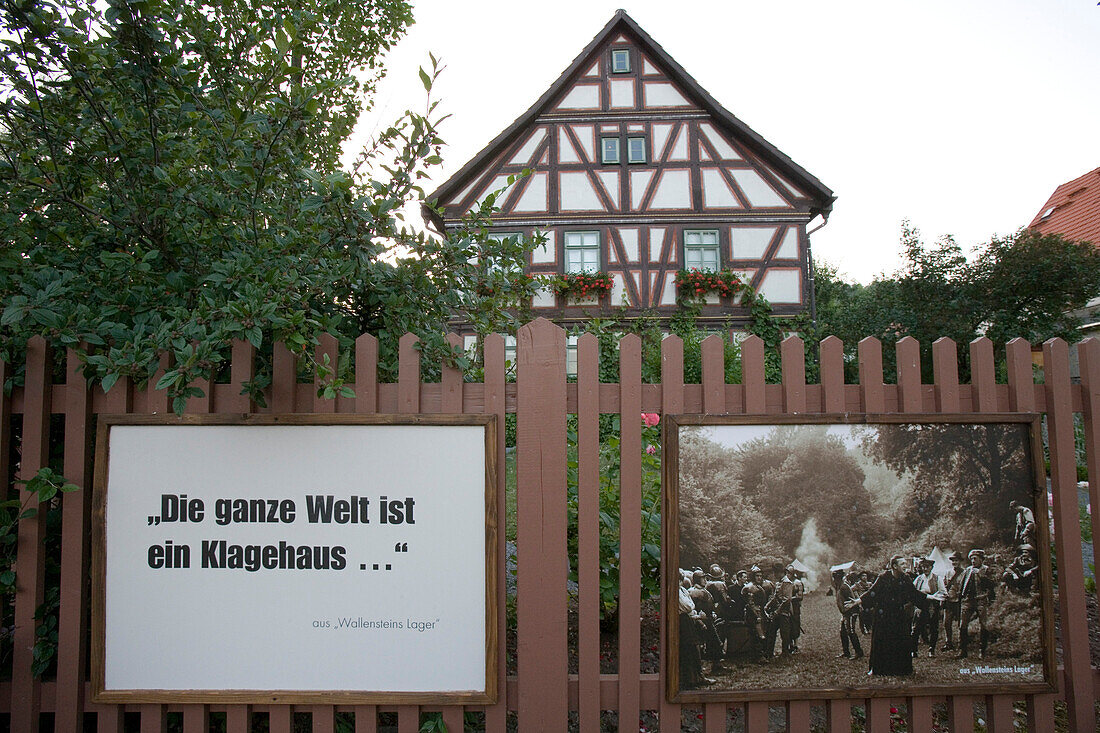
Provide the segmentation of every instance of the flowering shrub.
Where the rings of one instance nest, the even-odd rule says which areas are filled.
[[[714,291],[723,297],[733,297],[745,287],[740,275],[729,269],[725,269],[715,272],[693,269],[677,271],[675,280],[680,300],[697,298]]]
[[[613,286],[613,280],[609,273],[600,273],[580,272],[578,273],[568,273],[552,278],[549,283],[550,288],[559,296],[566,298],[572,297],[579,299],[591,297],[603,298],[609,295]]]

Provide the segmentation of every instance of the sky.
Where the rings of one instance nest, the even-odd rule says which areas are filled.
[[[447,67],[432,92],[450,118],[443,123],[444,161],[425,188],[430,191],[445,181],[536,100],[621,7],[726,108],[832,189],[837,197],[829,223],[810,237],[814,258],[837,267],[846,279],[865,282],[898,269],[901,222],[908,219],[928,241],[950,234],[966,249],[1027,225],[1058,185],[1100,167],[1100,7],[1095,0],[873,0],[770,0],[706,2],[563,0],[541,3],[477,0],[413,0],[416,23],[386,58],[387,74],[348,148],[349,155],[407,108],[423,111],[425,95],[416,71],[432,52]]]

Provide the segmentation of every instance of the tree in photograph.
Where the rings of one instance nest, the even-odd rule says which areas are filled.
[[[881,541],[884,535],[883,522],[864,483],[864,474],[858,463],[838,437],[828,434],[825,428],[798,427],[777,427],[769,436],[746,443],[738,451],[739,477],[755,504],[775,528],[774,536],[788,556],[799,546],[806,523],[813,518],[821,538],[825,543],[845,556],[862,556]]]
[[[782,549],[775,541],[774,529],[770,521],[741,490],[736,474],[736,452],[723,447],[696,431],[684,430],[681,434],[679,448],[681,458],[679,479],[680,535],[680,564],[685,567],[706,567],[715,562],[731,572],[735,569],[745,568],[765,557],[782,557]]]
[[[879,425],[876,436],[867,436],[865,451],[901,475],[906,473],[911,476],[911,498],[902,508],[901,522],[908,531],[917,534],[935,525],[948,534],[927,539],[945,546],[959,546],[963,540],[977,547],[992,542],[1010,540],[1015,519],[1009,500],[1028,501],[1028,497],[1010,494],[1006,487],[1030,485],[1033,468],[1027,446],[1026,433],[1016,425],[954,425],[932,424]]]
[[[382,376],[395,373],[397,336],[417,333],[430,364],[451,353],[442,335],[447,316],[458,313],[482,330],[503,327],[534,288],[525,278],[505,278],[486,295],[487,262],[506,272],[521,268],[528,244],[514,239],[499,244],[487,238],[486,223],[494,199],[445,240],[412,230],[403,221],[402,208],[425,199],[420,183],[440,161],[439,112],[429,96],[440,67],[419,73],[429,99],[425,113],[408,112],[376,137],[348,171],[340,167],[341,151],[382,70],[382,56],[412,23],[410,6],[401,0],[295,3],[284,0],[175,3],[158,0],[88,3],[75,0],[1,0],[0,5],[0,125],[0,175],[7,193],[0,205],[0,351],[13,362],[29,336],[42,335],[58,347],[75,347],[85,361],[85,373],[109,388],[122,376],[168,391],[178,412],[197,391],[192,382],[223,370],[230,339],[246,339],[261,350],[256,381],[245,385],[257,398],[269,378],[271,343],[283,340],[302,361],[328,374],[327,396],[349,391],[335,365],[309,364],[320,334],[336,333],[346,350],[361,331],[380,336]],[[164,351],[172,357],[166,374],[152,382]]]

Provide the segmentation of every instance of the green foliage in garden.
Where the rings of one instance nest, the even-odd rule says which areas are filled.
[[[42,335],[56,346],[78,348],[88,374],[108,389],[122,376],[168,391],[178,412],[198,391],[193,382],[224,370],[230,339],[246,339],[264,353],[278,340],[327,378],[327,395],[350,392],[337,365],[310,363],[320,334],[336,333],[345,349],[360,332],[379,336],[383,378],[395,374],[397,336],[415,332],[433,364],[451,352],[442,335],[447,317],[459,314],[483,332],[515,325],[510,309],[529,298],[534,286],[526,279],[507,278],[487,296],[483,288],[488,261],[503,271],[521,268],[529,242],[488,240],[487,227],[495,196],[446,239],[427,235],[406,226],[402,209],[425,202],[421,183],[441,160],[440,116],[431,94],[440,66],[419,73],[428,98],[424,112],[405,112],[392,126],[378,133],[349,170],[340,166],[341,150],[380,76],[382,54],[402,36],[411,20],[410,6],[401,0],[290,2],[286,0],[175,3],[164,0],[3,0],[0,4],[0,175],[6,194],[0,204],[0,353],[14,364],[29,336]],[[243,386],[257,398],[269,380],[270,358],[260,358],[256,380]],[[154,382],[162,351],[172,356],[167,372]]]
[[[893,275],[880,277],[868,285],[844,282],[833,267],[818,264],[814,276],[819,338],[834,334],[845,342],[850,381],[856,381],[856,350],[860,339],[873,335],[883,342],[884,369],[888,380],[895,376],[895,341],[909,335],[920,341],[925,381],[932,382],[931,346],[936,339],[947,336],[958,344],[961,378],[969,378],[968,342],[980,336],[990,337],[1001,358],[1005,342],[1020,336],[1035,344],[1056,336],[1075,342],[1080,321],[1069,313],[1100,292],[1100,250],[1051,235],[1040,235],[1025,229],[1005,237],[994,237],[968,257],[952,237],[944,237],[929,245],[922,241],[919,231],[904,223],[901,238],[902,267]]]

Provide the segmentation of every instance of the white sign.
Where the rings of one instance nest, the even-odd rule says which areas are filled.
[[[97,605],[102,643],[99,700],[120,692],[127,699],[178,699],[190,691],[249,691],[305,696],[319,692],[486,694],[487,690],[487,528],[490,522],[486,469],[488,419],[476,424],[296,424],[111,424],[106,442],[106,476],[97,489],[97,518],[102,514],[97,554]]]

